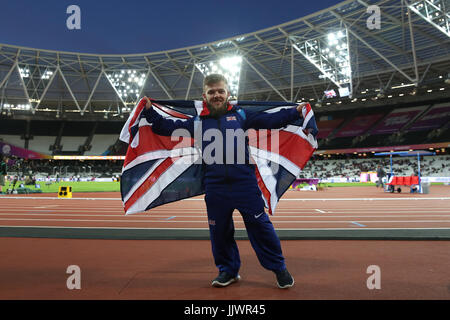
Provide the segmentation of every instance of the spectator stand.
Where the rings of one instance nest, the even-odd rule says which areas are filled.
[[[393,192],[395,189],[395,185],[402,186],[400,185],[408,186],[411,188],[410,192],[413,193],[415,189],[414,186],[418,186],[419,190],[417,191],[420,193],[424,193],[424,189],[422,185],[421,176],[420,160],[420,156],[436,155],[434,152],[420,150],[415,151],[407,151],[389,152],[375,153],[374,156],[383,156],[390,155],[390,173],[389,178],[385,191],[389,192]],[[417,176],[413,176],[407,177],[396,176],[393,172],[392,163],[392,155],[397,155],[403,157],[417,156],[417,163],[418,165]],[[428,184],[427,186],[425,192],[428,193]],[[401,192],[400,187],[396,191]]]

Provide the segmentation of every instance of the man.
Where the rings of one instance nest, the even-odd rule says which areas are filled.
[[[0,194],[3,193],[3,186],[5,186],[5,177],[7,174],[7,158],[3,156],[1,156],[0,169]]]
[[[285,126],[301,117],[303,103],[295,108],[286,109],[273,113],[252,112],[246,111],[243,115],[243,110],[228,103],[230,95],[226,78],[221,75],[213,74],[205,77],[203,87],[203,109],[198,118],[193,117],[186,121],[165,119],[152,108],[150,100],[146,97],[147,101],[145,115],[148,122],[152,124],[153,132],[160,135],[169,136],[177,129],[183,129],[188,131],[191,137],[198,137],[197,131],[200,125],[202,141],[196,141],[201,146],[204,168],[203,182],[205,189],[205,196],[212,249],[215,263],[219,271],[219,275],[211,282],[214,287],[224,287],[241,279],[238,273],[241,263],[238,248],[234,238],[234,225],[232,217],[233,212],[236,208],[242,215],[250,241],[262,266],[276,274],[277,283],[279,288],[288,288],[294,286],[294,279],[287,270],[281,248],[280,241],[269,218],[264,209],[264,204],[255,174],[255,165],[251,163],[248,148],[248,139],[245,138],[245,148],[240,149],[237,142],[247,129],[277,129]],[[208,154],[207,150],[211,151],[211,143],[217,139],[207,138],[209,130],[220,133],[223,140],[223,149]],[[234,135],[229,135],[230,130]]]
[[[377,189],[378,188],[380,184],[382,188],[384,188],[384,184],[382,180],[386,174],[385,173],[385,172],[381,166],[382,165],[378,165],[377,171],[377,175],[378,179],[376,185]]]

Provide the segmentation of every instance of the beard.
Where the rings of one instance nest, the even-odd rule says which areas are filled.
[[[209,110],[212,117],[217,117],[222,115],[226,113],[227,109],[227,100],[223,101],[219,100],[217,101],[207,101],[207,107]]]

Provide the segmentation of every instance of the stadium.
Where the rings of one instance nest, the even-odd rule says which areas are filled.
[[[78,295],[53,283],[40,288],[38,279],[30,280],[35,286],[9,280],[0,294],[1,299],[204,299],[283,300],[314,299],[448,299],[450,219],[450,8],[446,0],[382,0],[378,1],[348,0],[309,15],[255,32],[183,48],[139,54],[95,54],[47,50],[0,43],[0,143],[2,154],[8,158],[6,180],[0,199],[0,235],[6,257],[8,247],[19,247],[24,260],[40,257],[50,261],[50,252],[58,252],[59,258],[39,265],[45,278],[45,269],[65,264],[67,259],[59,245],[70,247],[84,264],[91,290],[81,290]],[[233,101],[307,103],[311,105],[318,127],[317,148],[280,201],[276,213],[270,217],[284,246],[287,258],[299,285],[283,295],[266,284],[268,276],[262,268],[242,271],[244,280],[226,292],[202,285],[216,272],[208,267],[209,237],[205,206],[201,196],[166,204],[136,215],[125,215],[120,192],[120,182],[128,144],[120,140],[120,133],[143,96],[160,101],[202,100],[204,76],[218,71],[228,78]],[[236,213],[236,238],[249,265],[258,263],[248,242],[242,218]],[[96,272],[89,274],[89,267],[98,268],[114,259],[116,249],[132,266],[121,273],[117,265],[98,281]],[[379,264],[383,273],[383,290],[368,290],[366,267]],[[144,255],[150,251],[165,265],[138,264],[134,255]],[[377,176],[378,165],[387,173],[382,181]],[[84,248],[87,242],[96,248],[98,256]],[[134,241],[134,251],[126,251],[127,241]],[[421,258],[407,253],[415,250],[424,253]],[[23,270],[19,268],[10,277],[18,277]],[[31,244],[33,240],[35,253],[25,249]],[[163,252],[172,252],[172,261]],[[410,270],[402,275],[398,268]],[[183,245],[183,252],[175,250]]]

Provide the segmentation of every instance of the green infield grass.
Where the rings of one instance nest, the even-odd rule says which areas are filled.
[[[62,181],[58,183],[54,182],[48,185],[45,181],[38,181],[37,183],[41,188],[37,188],[33,185],[25,185],[25,188],[32,190],[40,190],[44,193],[56,193],[59,191],[59,187],[67,186],[68,187],[72,187],[72,192],[109,192],[120,191],[120,182],[96,182],[92,181],[80,182],[66,182]],[[5,191],[10,188],[9,186],[11,182],[7,181],[3,189]],[[23,184],[23,180],[22,182],[17,182],[15,187],[16,189],[20,187],[20,184]]]
[[[65,182],[63,181],[58,183],[56,182],[49,184],[44,181],[38,181],[37,184],[39,184],[41,188],[37,188],[33,185],[25,185],[25,188],[29,189],[31,192],[35,191],[40,190],[44,193],[56,193],[59,191],[59,187],[67,186],[68,187],[72,187],[72,192],[120,192],[120,182],[96,182],[92,181],[82,182]],[[374,187],[375,183],[367,182],[369,183],[359,182],[352,182],[350,183],[320,183],[318,187],[352,187],[359,186],[370,187]],[[3,188],[3,192],[10,188],[10,181],[6,181],[6,184]],[[20,188],[20,184],[25,183],[22,181],[18,181],[15,188],[16,189]],[[441,185],[444,183],[433,183],[430,185]],[[308,184],[302,184],[298,186],[300,188]]]

